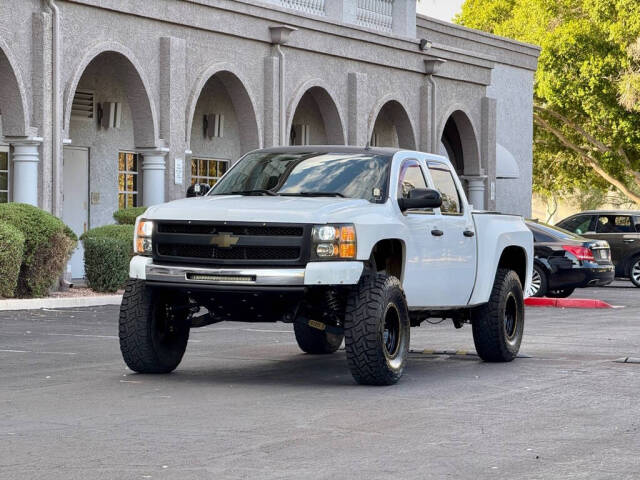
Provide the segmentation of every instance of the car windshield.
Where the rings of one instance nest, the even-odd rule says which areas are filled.
[[[330,196],[363,199],[373,202],[383,202],[387,195],[387,187],[391,160],[389,156],[369,154],[327,153],[308,152],[302,153],[253,152],[243,157],[232,169],[227,172],[210,191],[209,195],[227,195],[231,194],[250,195],[317,196]]]

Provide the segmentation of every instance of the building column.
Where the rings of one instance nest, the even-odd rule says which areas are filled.
[[[12,198],[13,202],[29,204],[38,207],[38,175],[40,156],[38,151],[43,139],[39,137],[33,137],[28,139],[12,142],[13,150],[12,156],[13,166],[13,179]]]
[[[137,151],[143,156],[142,169],[143,176],[142,177],[143,205],[147,207],[165,202],[165,177],[166,163],[165,159],[169,151],[169,148],[157,148],[155,149],[138,149]]]
[[[486,189],[485,182],[488,176],[484,175],[473,175],[471,176],[462,176],[461,178],[467,181],[469,196],[469,202],[475,210],[485,210],[485,193]]]

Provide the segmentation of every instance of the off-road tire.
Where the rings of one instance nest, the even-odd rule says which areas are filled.
[[[379,273],[365,276],[348,297],[345,318],[345,346],[348,365],[354,378],[359,384],[372,385],[391,385],[396,383],[403,374],[409,350],[410,336],[410,323],[406,299],[398,278]]]
[[[309,354],[330,354],[336,352],[341,345],[345,335],[339,335],[320,330],[301,323],[296,322],[294,325],[294,331],[296,340],[301,350]]]
[[[540,286],[538,290],[531,296],[536,297],[543,297],[547,294],[548,290],[548,282],[547,275],[544,269],[538,265],[534,264],[534,271],[533,275],[539,275],[540,281]]]
[[[637,274],[638,271],[634,272],[634,268],[640,269],[640,256],[636,256],[630,261],[629,266],[629,278],[633,285],[640,288],[640,278]]]
[[[524,328],[524,305],[522,287],[518,275],[512,269],[498,268],[494,283],[488,303],[476,308],[472,313],[472,327],[474,343],[478,354],[483,361],[494,362],[510,362],[517,356],[521,344]],[[511,316],[513,323],[509,323]]]
[[[187,317],[187,310],[180,315],[174,315],[171,328],[164,327],[167,323],[166,306],[181,300],[166,290],[160,293],[149,287],[145,286],[144,282],[137,280],[129,280],[126,285],[120,309],[119,324],[119,336],[121,353],[125,362],[130,369],[139,373],[168,373],[172,371],[180,364],[188,342],[190,326]]]
[[[570,296],[575,290],[575,288],[568,288],[564,289],[560,289],[550,290],[546,293],[549,298],[566,298]]]

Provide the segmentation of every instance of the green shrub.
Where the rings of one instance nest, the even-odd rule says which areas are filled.
[[[123,287],[128,278],[129,270],[129,262],[133,253],[133,243],[134,225],[108,225],[87,231],[81,237],[84,247],[84,253],[85,271],[90,289],[100,292],[114,292]]]
[[[49,213],[31,205],[14,203],[0,204],[0,220],[12,225],[20,231],[24,237],[24,252],[15,296],[22,297],[39,297],[47,295],[49,290],[56,282],[65,269],[69,257],[76,245],[75,236],[62,221]]]
[[[16,227],[4,222],[0,222],[0,297],[13,297],[16,291],[23,255],[25,237]]]
[[[113,217],[119,225],[134,225],[137,217],[141,215],[146,211],[147,207],[132,207],[130,208],[120,209],[113,214]]]

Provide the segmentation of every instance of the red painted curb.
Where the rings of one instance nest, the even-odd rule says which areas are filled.
[[[525,305],[529,306],[540,307],[572,308],[614,308],[613,306],[603,301],[594,299],[578,299],[558,298],[560,299],[541,297],[530,297],[525,299]]]

